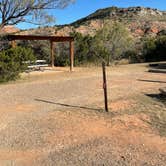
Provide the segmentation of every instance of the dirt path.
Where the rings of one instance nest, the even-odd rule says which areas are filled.
[[[5,166],[26,166],[67,165],[102,165],[106,166],[115,165],[155,165],[164,166],[166,162],[166,133],[165,129],[166,121],[166,106],[165,99],[158,95],[158,89],[166,86],[166,79],[165,74],[156,74],[146,72],[147,68],[143,65],[128,65],[107,69],[108,79],[109,113],[103,112],[103,98],[101,68],[78,68],[74,73],[64,72],[60,72],[49,74],[42,73],[38,75],[27,76],[21,81],[0,86],[0,165]]]

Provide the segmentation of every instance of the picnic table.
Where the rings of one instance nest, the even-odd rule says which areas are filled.
[[[46,62],[46,60],[36,60],[36,61],[32,63],[31,61],[26,61],[23,63],[28,64],[27,68],[28,66],[28,69],[33,70],[39,70],[43,71],[44,67],[48,67],[49,66]]]

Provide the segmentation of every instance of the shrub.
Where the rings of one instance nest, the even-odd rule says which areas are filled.
[[[156,38],[151,38],[146,41],[145,40],[144,47],[144,52],[145,60],[146,62],[155,61],[165,61],[166,59],[165,53],[166,51],[166,35],[162,35],[164,36],[159,36]]]
[[[36,42],[36,41],[27,40],[23,41],[25,40],[21,41],[17,44],[20,45],[22,47],[26,46],[27,47],[32,49],[34,53],[36,58],[39,59],[43,59],[47,61],[48,64],[50,61],[50,43],[47,41],[40,40]]]
[[[19,77],[19,73],[24,71],[27,67],[27,64],[23,62],[26,61],[34,61],[35,59],[34,55],[32,50],[28,48],[16,47],[17,48],[12,48],[5,50],[1,52],[0,53],[0,82],[6,82],[8,81],[17,79]]]
[[[139,52],[135,50],[127,50],[129,51],[124,52],[122,56],[122,58],[128,59],[129,61],[129,63],[139,63],[144,62],[144,58],[141,52]]]
[[[70,63],[69,56],[68,57],[64,54],[59,55],[61,56],[56,56],[55,59],[55,63],[54,61],[55,66],[61,66],[62,67],[69,66]]]
[[[3,35],[0,35],[0,51],[7,49],[9,49],[9,44],[10,46],[9,42],[8,37]]]

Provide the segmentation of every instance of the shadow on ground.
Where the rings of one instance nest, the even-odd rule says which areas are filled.
[[[50,101],[45,100],[41,99],[35,99],[35,101],[42,102],[50,104],[59,105],[65,107],[76,108],[89,110],[98,111],[100,112],[103,111],[101,108],[93,108],[82,106],[71,105],[63,103],[61,103]]]
[[[158,94],[145,94],[146,96],[151,97],[151,98],[163,103],[164,104],[166,104],[166,96],[160,93]]]
[[[166,73],[166,63],[162,63],[158,62],[160,63],[153,63],[149,64],[150,70],[149,68],[148,72],[159,73]]]
[[[163,63],[159,62],[157,63],[153,63],[149,64],[149,67],[157,69],[166,69],[166,63]]]
[[[154,80],[149,80],[141,79],[137,79],[137,81],[147,82],[160,83],[166,83],[166,81],[162,81]]]

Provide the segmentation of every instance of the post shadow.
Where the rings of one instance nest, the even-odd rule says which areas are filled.
[[[94,108],[82,106],[73,105],[62,103],[50,101],[41,99],[35,99],[35,101],[46,103],[50,104],[59,105],[64,107],[68,107],[75,108],[84,109],[96,111],[102,111],[102,109],[97,108],[99,109],[95,108]]]

